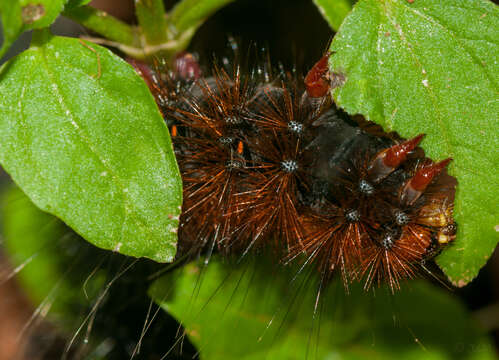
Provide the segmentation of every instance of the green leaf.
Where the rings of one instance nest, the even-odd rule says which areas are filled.
[[[322,291],[315,315],[314,311],[318,286],[315,269],[309,269],[293,280],[294,271],[267,264],[261,259],[236,267],[224,264],[214,258],[206,267],[196,263],[191,263],[157,280],[150,288],[150,296],[166,311],[182,323],[188,336],[197,348],[202,359],[306,359],[364,359],[494,359],[494,351],[489,339],[483,336],[472,321],[464,306],[448,293],[425,282],[412,282],[407,288],[393,296],[388,289],[377,289],[376,294],[363,292],[361,285],[351,287],[348,295],[339,281],[332,283]]]
[[[90,3],[91,0],[69,0],[66,6],[66,9],[71,8],[82,6],[87,4]]]
[[[323,16],[328,22],[331,27],[334,31],[337,31],[344,19],[348,14],[351,10],[354,2],[354,0],[314,0],[315,5],[319,8],[319,10]]]
[[[205,20],[220,8],[234,1],[235,0],[181,0],[173,9],[170,14],[169,19],[170,23],[174,26],[179,33],[190,31],[194,32]]]
[[[26,26],[25,30],[28,29],[39,29],[50,26],[62,11],[68,0],[14,0],[19,2],[21,6],[21,17],[23,22]]]
[[[31,29],[38,29],[46,27],[53,23],[62,10],[68,0],[6,0],[0,2],[0,13],[3,25],[4,41],[0,51],[0,59],[12,44],[22,32]]]
[[[88,277],[88,264],[83,264],[78,259],[78,255],[82,255],[82,240],[73,233],[57,218],[38,209],[19,188],[11,186],[1,194],[1,221],[4,249],[10,254],[9,259],[16,269],[16,279],[20,281],[32,302],[37,306],[43,306],[45,312],[50,308],[50,314],[70,326],[74,325],[76,305],[88,306],[88,301],[84,295],[92,294],[102,286],[102,279],[97,275],[93,276],[86,282],[85,293],[81,285]],[[79,281],[75,281],[75,272],[79,275]],[[84,272],[79,272],[81,266]]]
[[[20,15],[21,13],[21,9],[20,4],[16,1],[2,1],[0,4],[0,15],[2,22],[2,26],[3,42],[0,48],[0,60],[5,53],[12,44],[17,38],[21,34],[23,27],[22,19]]]
[[[347,81],[340,87],[333,90],[335,102],[351,114],[361,113],[371,120],[383,125],[387,131],[395,130],[407,139],[422,132],[427,134],[422,145],[428,156],[435,160],[453,157],[449,172],[459,180],[454,213],[458,226],[457,239],[436,261],[455,285],[462,286],[472,280],[489,257],[499,240],[497,201],[499,194],[499,149],[498,124],[499,102],[497,97],[499,80],[499,11],[497,6],[486,0],[469,1],[459,0],[417,0],[411,3],[405,0],[360,0],[345,20],[335,37],[331,49],[335,53],[331,60],[332,71],[344,75]]]
[[[172,261],[176,250],[176,232],[181,201],[181,182],[167,128],[146,85],[128,64],[104,48],[75,39],[48,36],[48,39],[34,37],[34,46],[7,63],[0,71],[0,162],[13,179],[39,208],[59,217],[87,240],[99,247],[138,257],[143,256],[162,262]]]

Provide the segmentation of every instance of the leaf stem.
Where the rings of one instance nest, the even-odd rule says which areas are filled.
[[[183,33],[181,37],[177,39],[168,41],[157,45],[143,45],[143,47],[130,46],[105,39],[85,36],[82,36],[81,38],[95,43],[116,48],[128,55],[139,60],[143,60],[161,52],[167,54],[174,54],[186,48],[193,35],[193,32],[189,31]]]
[[[102,35],[108,39],[86,38],[89,40],[101,44],[116,47],[128,55],[138,59],[145,59],[160,53],[167,58],[173,58],[173,55],[187,48],[193,35],[202,23],[211,15],[222,7],[235,0],[183,0],[174,7],[170,14],[166,15],[162,0],[136,0],[136,11],[139,24],[139,28],[134,28],[100,10],[95,9],[89,6],[84,6],[67,10],[63,14],[90,29]]]
[[[207,0],[203,1],[195,0],[183,0],[174,7],[171,12],[169,18],[170,24],[174,26],[175,30],[180,33],[193,29],[194,31],[210,16],[222,7],[234,1],[235,0]]]
[[[148,45],[157,45],[169,40],[167,29],[167,25],[163,0],[136,0],[135,3],[137,19],[143,34]]]
[[[34,29],[31,42],[31,46],[41,46],[47,42],[52,36],[51,32],[50,32],[49,28],[44,28],[40,29]]]
[[[81,7],[71,8],[64,11],[63,15],[81,24],[89,29],[98,33],[113,41],[129,46],[140,46],[140,42],[136,33],[132,27],[105,12],[89,6],[83,6]]]

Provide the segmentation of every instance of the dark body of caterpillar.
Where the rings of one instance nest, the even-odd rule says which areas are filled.
[[[263,67],[244,73],[239,65],[232,68],[216,67],[211,76],[201,77],[197,65],[190,56],[180,57],[176,72],[142,72],[154,93],[172,134],[174,148],[183,179],[184,199],[179,231],[179,254],[198,254],[202,251],[212,251],[243,256],[250,251],[273,251],[280,261],[299,259],[307,263],[315,263],[325,279],[339,271],[346,285],[353,280],[364,280],[366,288],[387,281],[392,289],[398,288],[400,279],[413,277],[426,269],[423,264],[454,238],[456,227],[452,218],[452,208],[456,181],[443,171],[450,159],[434,164],[417,146],[423,135],[404,141],[393,134],[386,134],[378,127],[363,121],[359,123],[334,106],[329,95],[330,74],[327,68],[328,55],[324,56],[304,78],[282,71],[276,77]]]

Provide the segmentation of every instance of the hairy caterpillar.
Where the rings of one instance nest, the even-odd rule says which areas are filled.
[[[393,291],[400,287],[399,280],[413,277],[426,271],[425,263],[454,238],[456,227],[451,215],[456,181],[442,172],[451,159],[435,162],[425,157],[418,145],[424,135],[419,135],[409,140],[400,139],[396,134],[386,134],[378,127],[357,118],[358,123],[340,110],[336,108],[329,95],[333,74],[328,74],[328,53],[318,61],[305,77],[280,69],[276,74],[266,65],[247,71],[242,64],[215,66],[212,76],[203,77],[199,66],[190,54],[183,54],[176,58],[176,71],[151,71],[137,66],[149,84],[170,128],[184,184],[184,201],[179,230],[179,255],[218,252],[244,257],[249,251],[274,253],[278,261],[288,262],[299,258],[305,264],[314,263],[324,278],[330,278],[335,271],[340,273],[346,286],[353,281],[364,281],[366,290],[374,283],[379,285],[386,281]]]
[[[277,239],[268,234],[272,231],[263,229],[264,234],[257,238],[254,244],[249,248],[247,239],[244,239],[245,234],[236,229],[235,234],[240,236],[233,237],[238,241],[226,246],[232,241],[230,237],[223,237],[219,243],[214,243],[209,236],[216,234],[214,230],[207,227],[202,228],[207,234],[205,246],[202,250],[209,253],[212,245],[217,247],[218,251],[222,252],[235,254],[240,257],[245,254],[245,250],[249,249],[247,254],[252,251],[259,252],[264,252],[268,248],[272,249],[271,253],[276,261],[289,262],[293,261],[299,263],[305,256],[308,258],[316,252],[317,256],[309,259],[311,261],[304,261],[305,264],[309,262],[314,263],[313,267],[318,268],[320,273],[329,276],[333,267],[338,274],[344,274],[345,282],[355,281],[364,274],[360,271],[365,264],[357,263],[359,258],[365,255],[358,255],[357,259],[350,260],[346,255],[351,254],[351,249],[359,243],[354,232],[352,240],[344,235],[350,231],[344,228],[348,225],[345,221],[346,217],[354,218],[355,213],[346,214],[344,210],[342,215],[338,209],[338,203],[343,209],[342,201],[331,201],[328,203],[325,201],[318,201],[317,212],[313,213],[303,211],[311,204],[314,205],[313,199],[301,198],[303,194],[300,192],[299,207],[296,211],[298,214],[299,226],[294,229],[300,229],[302,242],[296,243],[296,235],[292,232],[288,234],[285,233],[287,227],[281,225],[277,222],[273,224],[272,232],[283,234],[283,238]],[[350,176],[348,173],[344,178],[338,170],[346,166],[351,162],[352,167],[356,173],[362,173],[367,171],[371,159],[367,159],[370,155],[374,156],[377,154],[368,143],[364,144],[366,137],[371,137],[364,134],[363,138],[357,140],[357,135],[363,135],[355,133],[361,128],[351,120],[345,119],[346,123],[352,127],[339,123],[337,127],[330,129],[319,124],[319,129],[315,132],[319,135],[314,139],[316,146],[322,148],[322,152],[316,152],[317,159],[327,166],[330,159],[328,152],[330,150],[334,152],[338,155],[335,161],[337,165],[337,169],[328,169],[322,174],[317,170],[318,166],[314,169],[318,172],[317,177],[323,176],[327,179],[330,175],[343,180],[347,183],[356,183],[351,180],[359,174]],[[446,235],[449,239],[453,236],[451,226],[449,227],[450,231],[444,230],[445,224],[452,224],[452,205],[451,196],[449,196],[447,201],[436,202],[417,215],[420,221],[426,220],[430,226],[442,227],[440,232],[433,234],[432,242],[436,245],[434,249],[432,248],[428,249],[428,255],[425,255],[424,260],[431,258],[431,254],[441,248],[437,244],[438,238],[442,238],[442,243],[446,242]],[[188,236],[182,237],[181,244],[184,252],[191,252],[195,255],[201,250],[196,248],[197,245],[203,247],[203,242],[199,243],[195,242],[200,238],[196,231],[196,224],[192,223],[194,230],[189,232]],[[170,92],[178,96],[178,102],[180,109],[184,106],[184,111],[190,111],[189,107],[185,108],[182,100],[188,99],[190,95],[181,92],[191,90],[187,81],[187,83],[177,77],[173,79],[174,90],[179,86],[178,92]],[[292,174],[297,171],[293,162],[275,161],[276,160],[266,158],[265,152],[252,152],[248,154],[256,153],[255,157],[267,159],[269,164],[274,163],[272,169],[282,172],[283,169],[292,170],[286,172]],[[264,196],[259,199],[255,199],[255,191],[244,189],[249,192],[246,194],[241,193],[240,197],[247,196],[245,200],[249,202],[248,206],[256,208],[257,204],[256,201],[261,201],[266,203],[271,199],[275,199],[272,192],[262,193]],[[253,142],[245,142],[241,140],[234,144],[231,149],[234,154],[242,154],[242,158],[247,162],[248,152],[249,147]],[[185,135],[185,129],[182,131],[182,121],[179,121],[176,117],[172,117],[171,130],[172,134],[182,142],[181,136]],[[400,143],[401,141],[395,137],[390,138],[385,135],[377,141],[381,142],[375,145],[381,150],[385,149],[395,141]],[[295,76],[299,79],[295,80],[284,77],[285,89],[292,88],[294,80],[297,84],[298,92],[303,92],[304,82],[299,76]],[[338,148],[338,138],[341,134],[346,135],[346,139],[353,140],[351,147],[341,144],[342,151],[335,152]],[[295,133],[300,130],[300,123],[295,123],[288,127],[285,122],[280,122],[277,127],[283,130],[287,129]],[[329,82],[328,73],[317,72],[318,78],[318,89],[324,89],[322,81]],[[313,181],[312,185],[312,189],[316,193],[321,193],[322,189],[328,182]],[[262,181],[266,181],[269,177],[263,176],[247,185],[249,189],[263,186],[261,186]],[[187,65],[185,74],[194,73],[194,77],[200,78],[200,73],[196,75],[196,71],[200,69],[193,65]],[[326,250],[322,250],[329,246],[334,246],[334,244],[340,245],[335,248],[329,248],[328,251],[341,255],[340,250],[344,248],[345,255],[334,257],[328,255]],[[277,128],[275,124],[271,126],[262,121],[259,125],[263,127],[266,131],[272,131]],[[230,222],[225,223],[225,216],[220,222],[220,229],[232,229]],[[340,230],[342,233],[341,238],[347,240],[345,244],[334,240]],[[253,224],[269,215],[252,216]],[[230,67],[225,70],[231,79],[234,79],[233,68]],[[280,77],[273,77],[279,79],[273,82],[273,88],[283,88],[279,83]],[[224,138],[219,142],[227,144],[235,140],[228,138]],[[366,133],[371,135],[378,134],[376,129],[371,129]],[[399,222],[404,222],[405,215],[398,213]],[[233,168],[237,169],[238,163],[225,163]],[[336,144],[329,144],[328,139],[335,138],[336,135]],[[421,155],[412,154],[412,159],[422,159]],[[244,209],[244,203],[237,201],[234,203]],[[255,77],[256,81],[265,82],[265,77],[261,78]],[[119,297],[124,298],[128,298],[127,290]],[[258,231],[258,228],[248,226],[252,232]],[[328,130],[327,134],[321,135],[319,130]],[[276,142],[271,139],[270,143],[271,147],[275,147]],[[207,76],[206,80],[210,85],[209,78],[213,78],[212,74]],[[379,281],[387,279],[382,273]],[[280,89],[271,89],[273,93],[278,93]],[[209,210],[212,214],[218,212],[213,208]],[[341,229],[335,229],[335,224],[341,225]],[[227,202],[228,206],[234,206],[229,199]],[[321,249],[317,250],[318,244],[324,244]],[[417,270],[425,269],[416,264]],[[269,142],[269,137],[265,137],[263,141]],[[234,211],[235,215],[245,210]],[[311,170],[308,168],[306,174],[310,175]],[[210,87],[216,92],[216,85]],[[123,318],[128,318],[132,315],[126,314]],[[280,95],[275,95],[272,99],[279,98]],[[188,139],[185,142],[187,147],[189,146]],[[274,166],[278,162],[282,167]],[[404,167],[410,168],[409,164],[405,164]],[[130,309],[130,313],[135,312],[135,309]],[[161,80],[166,81],[167,77],[163,77]],[[133,287],[133,292],[136,293],[136,287]],[[390,245],[390,241],[386,241],[386,245]],[[333,148],[328,150],[328,144]],[[364,190],[370,188],[364,185]],[[142,281],[140,277],[135,282]],[[264,112],[260,108],[257,112]],[[340,134],[335,133],[336,128]],[[266,100],[268,97],[261,96]],[[152,335],[147,336],[154,339]],[[108,312],[109,309],[102,309]],[[194,88],[192,92],[197,92]],[[354,246],[349,247],[349,243]],[[288,286],[291,288],[295,284]],[[134,336],[132,340],[137,340]],[[373,247],[375,250],[380,248]],[[117,301],[116,305],[121,304]],[[177,73],[183,73],[177,70]],[[437,181],[443,181],[443,178]],[[356,188],[351,186],[352,190]],[[282,208],[286,210],[287,206]],[[230,214],[230,211],[224,214]],[[372,281],[376,282],[376,278]],[[243,231],[246,229],[239,229]]]
[[[423,195],[421,186],[413,186],[410,179],[421,181],[440,170],[416,148],[422,136],[406,141],[358,119],[352,119],[335,107],[328,95],[331,75],[327,71],[327,55],[305,76],[279,69],[275,72],[265,65],[248,70],[238,62],[216,67],[213,75],[202,78],[199,66],[190,55],[185,54],[176,59],[177,69],[172,72],[151,72],[146,66],[140,69],[156,95],[172,134],[179,163],[183,171],[186,193],[179,237],[179,259],[206,253],[208,259],[213,251],[242,258],[252,253],[265,253],[276,263],[295,262],[318,271],[325,282],[338,272],[347,286],[353,281],[363,281],[366,288],[387,281],[393,291],[398,288],[400,279],[414,276],[426,269],[424,263],[453,238],[452,203],[454,184],[444,173],[429,180]],[[105,333],[114,309],[123,308],[124,298],[130,310],[134,304],[128,294],[130,284],[141,282],[151,270],[135,266],[129,277],[124,273],[120,284],[112,277],[88,314],[88,333],[94,320],[97,331]],[[125,343],[137,333],[113,334],[116,351],[124,349],[133,355],[137,350],[127,348]],[[72,357],[74,338],[86,332],[77,328],[64,350],[65,356]],[[147,283],[140,287],[134,286],[135,298],[146,297]],[[143,320],[144,309],[138,306],[138,312],[139,322]],[[120,274],[130,265],[120,265],[115,273]],[[114,294],[104,301],[111,284]],[[96,309],[107,314],[94,318]],[[416,176],[419,171],[429,172],[428,176]],[[154,342],[150,334],[147,341]]]

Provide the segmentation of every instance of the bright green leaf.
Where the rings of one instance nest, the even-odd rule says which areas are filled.
[[[172,261],[176,250],[176,232],[181,201],[181,181],[166,126],[146,85],[128,64],[104,48],[75,39],[50,36],[47,40],[35,39],[34,46],[7,63],[0,71],[0,161],[5,169],[38,207],[59,217],[86,239],[99,247],[138,257],[143,256],[162,262]]]
[[[351,10],[352,6],[355,1],[351,0],[314,0],[315,5],[319,8],[319,10],[323,16],[328,22],[332,29],[336,31],[338,30],[343,20],[348,14]]]
[[[387,131],[394,130],[408,138],[423,132],[427,135],[422,145],[428,156],[435,160],[453,157],[449,172],[459,180],[454,213],[458,226],[457,240],[436,261],[454,284],[461,286],[472,280],[489,257],[499,240],[499,218],[497,203],[499,195],[499,134],[499,98],[499,7],[486,0],[469,1],[459,0],[438,1],[434,0],[417,0],[412,3],[405,0],[360,0],[346,19],[333,41],[331,65],[334,72],[343,74],[346,78],[344,85],[332,91],[336,102],[352,114],[361,113],[371,120],[383,125]]]
[[[22,32],[31,29],[38,29],[46,27],[53,23],[61,11],[68,0],[4,0],[0,2],[0,13],[3,25],[4,41],[0,50],[0,59],[12,44]]]
[[[180,321],[204,360],[257,359],[304,359],[308,357],[315,359],[475,359],[494,359],[494,351],[490,341],[481,334],[462,305],[450,294],[424,282],[413,282],[405,289],[393,296],[387,289],[378,289],[375,294],[365,293],[360,285],[353,286],[347,295],[340,281],[334,282],[322,291],[314,321],[314,310],[318,286],[315,271],[302,274],[292,281],[293,272],[265,264],[262,259],[236,267],[223,264],[214,258],[206,267],[199,264],[191,263],[157,280],[150,289],[150,295],[163,309]]]

